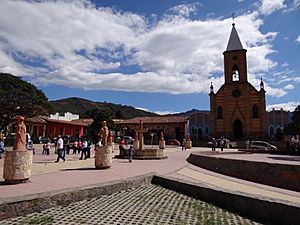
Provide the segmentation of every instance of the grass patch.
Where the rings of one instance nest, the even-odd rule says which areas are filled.
[[[42,216],[38,217],[30,218],[25,218],[24,220],[19,223],[22,225],[33,225],[37,224],[42,225],[49,225],[53,223],[54,222],[54,218],[50,216]]]

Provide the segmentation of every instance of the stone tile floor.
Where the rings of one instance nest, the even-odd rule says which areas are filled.
[[[154,185],[149,185],[114,194],[88,200],[77,202],[66,206],[62,206],[49,209],[42,212],[37,212],[23,217],[19,217],[1,221],[0,224],[5,225],[49,224],[56,225],[76,225],[80,224],[95,225],[115,225],[119,224],[130,225],[148,224],[159,225],[167,224],[174,225],[202,225],[239,224],[243,225],[250,224],[260,224],[256,222],[232,213],[202,201],[194,199],[185,195]]]

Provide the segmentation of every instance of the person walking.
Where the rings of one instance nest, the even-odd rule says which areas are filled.
[[[84,138],[82,143],[82,147],[81,156],[79,159],[80,160],[85,159],[83,160],[87,159],[87,153],[88,143],[86,139],[87,138]],[[84,159],[83,157],[84,154]]]
[[[50,139],[45,145],[45,154],[48,155],[50,154],[51,144]]]
[[[3,152],[4,154],[4,136],[1,130],[0,135],[0,160],[2,157]]]
[[[215,139],[216,138],[212,138],[212,151],[215,151],[216,149],[216,145],[217,143]]]
[[[223,136],[220,141],[220,145],[221,151],[223,151],[224,145],[224,141]]]
[[[62,162],[65,162],[65,158],[63,154],[64,142],[62,138],[61,139],[61,135],[58,135],[57,148],[57,159],[58,160],[54,161],[58,163],[60,158],[61,159],[64,161]]]
[[[73,147],[72,145],[73,150],[73,154],[77,154],[78,147],[78,143],[77,138],[73,143]]]
[[[249,148],[250,150],[250,140],[248,138],[245,143],[247,151]]]
[[[132,163],[133,153],[134,149],[133,151],[133,146],[130,146],[128,150],[128,158],[130,163]]]
[[[185,150],[185,152],[187,148],[186,145],[186,141],[187,140],[183,139],[182,144],[182,151]]]

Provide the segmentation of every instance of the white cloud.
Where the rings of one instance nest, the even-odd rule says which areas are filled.
[[[296,87],[292,84],[289,84],[284,87],[282,88],[286,90],[291,90],[295,88]]]
[[[284,12],[288,12],[293,11],[299,8],[300,6],[300,0],[293,0],[293,2],[288,6],[289,7],[285,9]]]
[[[287,7],[284,0],[261,0],[261,4],[259,10],[262,14],[267,15],[269,15],[278,10],[283,9]]]
[[[293,5],[294,8],[298,8],[300,5],[300,0],[294,0],[292,5]]]
[[[291,101],[289,102],[276,104],[270,105],[269,104],[266,108],[267,111],[270,111],[274,109],[278,110],[282,108],[284,110],[293,112],[296,108],[296,107],[300,105],[300,102],[295,102]]]
[[[159,115],[163,115],[176,114],[181,112],[169,111],[155,111],[153,112]]]
[[[180,112],[170,111],[152,111],[146,108],[138,107],[134,107],[137,109],[144,110],[142,111],[152,112],[159,115],[162,115],[175,114]]]
[[[285,96],[287,93],[286,91],[280,88],[274,88],[267,86],[265,88],[267,96],[268,95],[274,97],[279,97],[277,98]]]
[[[174,13],[180,15],[178,16],[189,17],[191,13],[192,14],[196,12],[200,4],[198,3],[200,2],[195,2],[197,3],[185,4],[181,4],[176,6],[169,9],[168,12]]]
[[[280,83],[289,82],[293,82],[300,83],[300,76],[296,76],[294,77],[282,77],[282,79],[278,82]]]
[[[299,42],[300,44],[300,35],[296,38],[296,42]]]
[[[177,94],[186,93],[208,93],[211,80],[217,91],[224,81],[223,75],[213,78],[214,73],[223,74],[223,57],[222,53],[226,47],[231,27],[231,18],[222,19],[198,20],[193,21],[185,17],[196,11],[198,4],[192,4],[180,5],[172,9],[177,15],[169,15],[154,24],[149,23],[148,19],[133,13],[116,11],[109,8],[97,8],[88,1],[80,0],[72,1],[43,1],[38,3],[31,1],[2,1],[0,7],[0,71],[21,75],[28,75],[33,76],[32,82],[39,85],[48,85],[55,84],[91,90],[113,90],[151,92],[160,92]],[[271,32],[262,33],[259,28],[264,22],[258,18],[257,12],[239,16],[235,20],[237,29],[244,47],[248,49],[248,69],[250,73],[257,74],[262,71],[267,72],[277,64],[267,57],[274,52],[271,43],[278,33]],[[19,55],[30,61],[38,59],[43,61],[36,66],[20,64],[12,55]],[[281,89],[269,88],[271,96],[282,96],[287,93]],[[125,67],[128,74],[119,72]]]

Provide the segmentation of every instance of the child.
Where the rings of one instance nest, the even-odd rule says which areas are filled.
[[[132,163],[133,153],[134,149],[133,151],[133,146],[130,146],[128,150],[128,154],[129,162]]]
[[[186,147],[186,141],[187,140],[183,139],[182,144],[182,151],[185,150],[185,152],[187,148]]]

